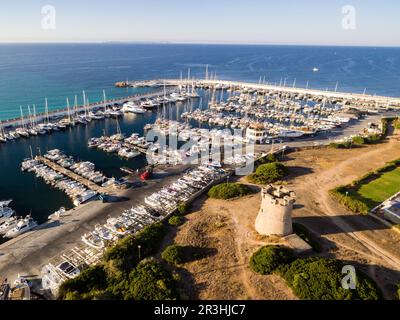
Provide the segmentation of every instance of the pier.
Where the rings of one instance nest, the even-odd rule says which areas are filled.
[[[113,99],[109,99],[104,101],[91,103],[86,106],[82,105],[77,107],[76,110],[77,113],[83,112],[86,110],[90,111],[91,110],[99,108],[104,108],[108,105],[117,103],[120,104],[126,101],[131,101],[133,102],[148,98],[149,99],[154,98],[160,96],[164,94],[164,90],[158,90],[153,92],[145,94],[137,94]],[[37,114],[36,117],[32,117],[32,121],[39,122],[45,120],[47,116],[51,119],[61,118],[68,116],[68,111],[67,107],[49,111],[48,114],[44,113]],[[9,128],[21,126],[29,124],[31,120],[28,116],[23,119],[22,120],[20,117],[12,119],[4,120],[0,120],[0,128]],[[167,89],[165,93],[167,94],[171,93],[174,89]],[[71,109],[70,114],[74,113]]]
[[[102,187],[95,183],[79,175],[68,169],[63,167],[52,161],[42,156],[37,156],[36,159],[37,160],[44,164],[55,171],[64,175],[82,184],[88,188],[89,189],[98,193],[105,193],[108,191],[110,191],[110,187],[105,187],[107,188]]]
[[[236,81],[221,80],[199,79],[192,80],[192,79],[157,79],[138,82],[129,82],[128,86],[137,87],[141,86],[146,87],[161,87],[165,85],[168,86],[190,86],[193,84],[199,87],[210,87],[223,86],[229,88],[250,88],[258,90],[266,90],[276,92],[299,94],[318,96],[335,99],[350,100],[348,101],[355,100],[366,103],[387,105],[388,106],[394,106],[400,108],[400,98],[396,97],[381,96],[375,95],[354,93],[322,90],[306,88],[284,86]]]

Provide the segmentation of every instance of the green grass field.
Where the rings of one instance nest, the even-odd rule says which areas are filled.
[[[379,204],[393,195],[400,191],[400,167],[393,170],[385,173],[384,173],[378,178],[366,184],[361,186],[356,192],[359,197],[365,199],[365,202],[371,209],[375,206]]]

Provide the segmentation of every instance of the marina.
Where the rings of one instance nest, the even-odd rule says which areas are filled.
[[[48,243],[49,251],[43,253],[33,267],[41,282],[41,287],[55,295],[61,282],[79,275],[84,268],[97,263],[105,249],[122,237],[142,230],[145,226],[167,218],[175,211],[180,203],[190,203],[211,186],[232,174],[234,169],[245,165],[270,152],[283,152],[288,145],[302,143],[312,145],[321,137],[335,138],[359,122],[365,126],[368,117],[376,117],[396,111],[393,103],[381,105],[379,101],[369,101],[368,108],[358,100],[349,103],[343,99],[299,92],[271,91],[269,87],[256,87],[248,82],[244,88],[231,84],[189,81],[185,83],[164,81],[156,96],[118,103],[109,109],[105,103],[101,109],[85,109],[81,115],[68,110],[58,122],[49,121],[38,127],[31,121],[31,126],[3,130],[3,137],[20,134],[2,144],[2,151],[12,148],[20,148],[22,157],[18,177],[25,171],[27,176],[34,174],[34,183],[47,191],[55,201],[52,209],[44,212],[37,221],[35,212],[20,220],[8,215],[0,227],[5,229],[7,238],[15,238],[0,245],[5,255],[0,258],[7,267],[6,274],[15,269],[8,261],[17,244],[28,237],[38,237]],[[47,141],[54,136],[64,137],[75,144]],[[123,176],[125,181],[141,181],[137,189],[119,181]],[[52,241],[59,242],[59,254],[53,255]],[[53,134],[30,134],[36,127]],[[67,246],[59,239],[64,234],[72,239]],[[239,153],[225,154],[231,149],[243,150]],[[246,148],[255,144],[260,146],[249,152]],[[72,223],[77,227],[72,233],[67,226]],[[57,201],[56,193],[60,193],[65,201]],[[108,196],[122,201],[103,201]],[[154,169],[143,171],[149,163]]]

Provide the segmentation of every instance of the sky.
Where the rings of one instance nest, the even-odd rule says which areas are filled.
[[[116,41],[149,42],[208,43],[273,44],[339,45],[400,46],[400,1],[394,0],[252,0],[92,0],[2,0],[0,4],[0,42],[99,42]],[[42,8],[49,5],[55,9],[55,15],[49,15],[49,11],[42,12]]]

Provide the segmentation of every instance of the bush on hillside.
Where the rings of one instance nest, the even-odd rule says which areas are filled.
[[[278,162],[273,162],[275,163],[270,163],[261,165],[256,169],[255,173],[252,174],[248,176],[249,181],[259,184],[267,184],[275,182],[283,178],[287,173],[287,169],[283,164]]]
[[[177,215],[173,215],[175,216],[170,217],[168,221],[169,224],[173,226],[178,226],[182,225],[184,221],[183,218],[183,217]]]
[[[182,263],[183,261],[183,255],[184,255],[183,251],[183,247],[176,245],[171,245],[167,247],[166,247],[162,253],[161,256],[164,260],[170,264],[177,265]]]
[[[335,198],[343,205],[347,207],[351,212],[363,214],[365,215],[368,214],[369,210],[368,206],[363,202],[357,199],[353,198],[353,197],[350,193],[346,194],[346,192],[343,187],[339,187],[332,190],[330,192],[333,196]]]
[[[177,300],[179,297],[176,287],[176,283],[172,273],[156,261],[150,260],[139,264],[129,275],[129,285],[127,290],[124,295],[124,300]]]
[[[352,138],[352,142],[357,145],[363,145],[367,142],[366,141],[363,137],[359,136],[356,136]]]
[[[282,276],[298,298],[306,300],[348,300],[352,299],[359,300],[378,300],[381,296],[379,291],[374,282],[361,272],[356,272],[356,290],[346,289],[342,288],[342,280],[346,274],[342,274],[343,263],[337,260],[331,259],[312,257],[314,258],[297,259],[290,264],[284,266],[277,272]]]
[[[254,253],[250,259],[250,266],[254,272],[264,275],[270,274],[275,271],[279,268],[293,260],[293,254],[292,250],[286,247],[280,246],[266,246],[261,248]]]
[[[82,295],[86,293],[93,293],[94,291],[103,290],[107,287],[106,274],[103,265],[96,265],[82,271],[78,277],[63,282],[59,288],[58,294],[60,299],[74,300],[83,299]]]
[[[187,214],[189,209],[189,205],[187,203],[183,202],[179,204],[178,203],[177,210],[180,215],[185,215]]]
[[[252,191],[248,186],[242,184],[236,183],[222,183],[211,188],[208,193],[208,196],[215,199],[223,199],[225,200],[244,196],[249,194],[253,192]]]

